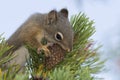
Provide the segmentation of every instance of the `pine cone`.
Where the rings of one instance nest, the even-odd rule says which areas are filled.
[[[44,64],[46,69],[49,70],[53,68],[54,66],[55,68],[55,64],[56,65],[63,60],[65,55],[66,51],[59,46],[58,44],[54,44],[54,45],[48,47],[49,51],[50,49],[51,55],[49,57],[45,57],[45,63]]]

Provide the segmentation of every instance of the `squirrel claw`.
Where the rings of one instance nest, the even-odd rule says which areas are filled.
[[[39,47],[38,46],[37,53],[40,54],[42,50],[43,50],[46,57],[50,56],[51,54],[49,50],[46,46],[41,47],[43,48]]]

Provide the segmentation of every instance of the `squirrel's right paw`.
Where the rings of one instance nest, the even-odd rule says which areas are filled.
[[[48,57],[52,54],[51,53],[47,47],[45,46],[41,47],[38,47],[37,52],[39,55],[43,50],[45,55],[47,57]]]

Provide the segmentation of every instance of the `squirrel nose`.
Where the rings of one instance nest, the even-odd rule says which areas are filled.
[[[72,51],[72,47],[64,47],[63,45],[63,49],[68,52]]]

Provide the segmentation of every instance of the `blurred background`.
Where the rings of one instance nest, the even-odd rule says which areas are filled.
[[[0,0],[0,34],[4,33],[4,36],[6,39],[9,38],[16,29],[32,14],[36,12],[40,12],[43,13],[48,12],[53,9],[59,10],[62,8],[67,8],[69,11],[69,18],[73,15],[78,13],[81,12],[85,13],[91,20],[94,20],[95,24],[94,24],[96,28],[96,32],[92,37],[95,41],[95,42],[103,45],[104,46],[100,49],[101,59],[107,59],[107,61],[105,64],[105,66],[107,70],[95,76],[103,77],[104,79],[105,80],[120,80],[120,51],[119,53],[120,45],[120,9],[119,11],[120,5],[120,0]]]

